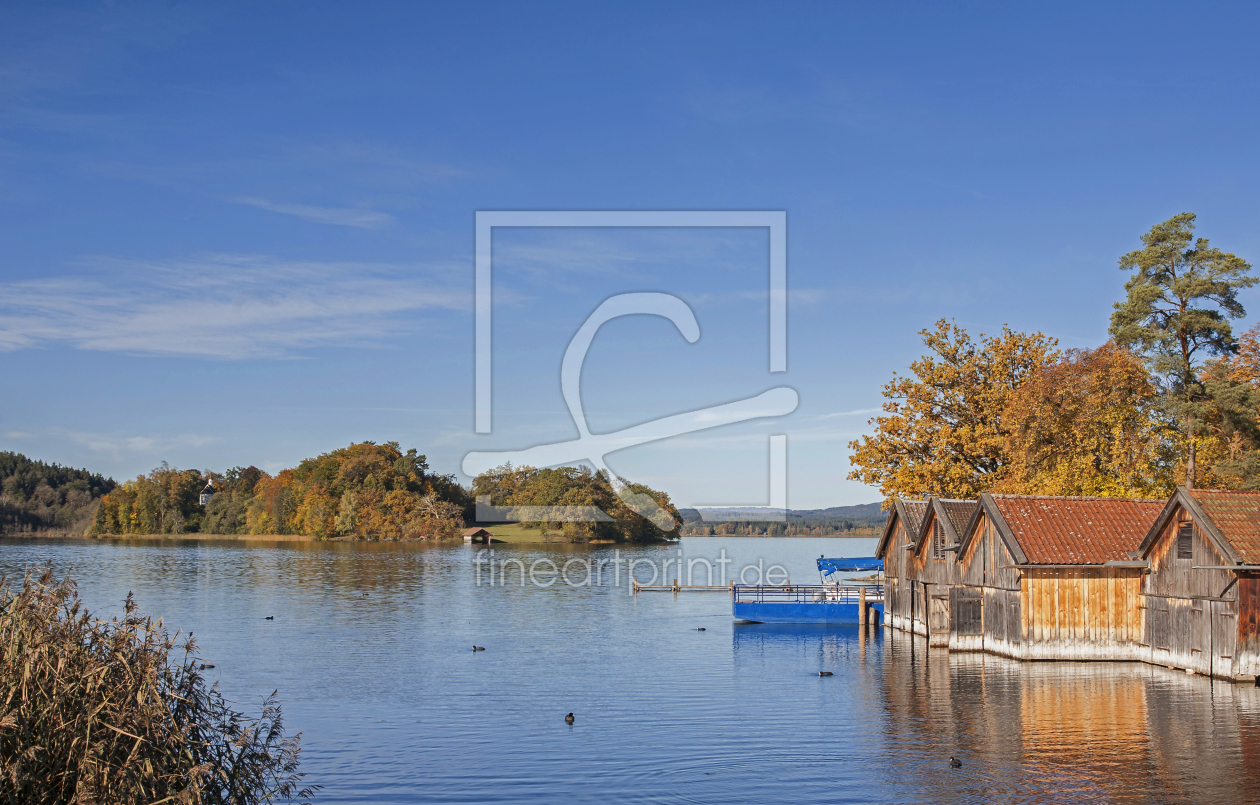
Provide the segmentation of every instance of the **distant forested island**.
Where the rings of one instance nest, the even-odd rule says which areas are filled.
[[[412,448],[404,452],[396,441],[379,444],[368,441],[325,453],[273,475],[253,466],[235,467],[223,473],[180,470],[164,464],[150,473],[119,485],[102,499],[88,533],[98,535],[141,535],[201,533],[231,535],[300,535],[321,539],[342,537],[388,539],[447,538],[458,535],[471,500],[453,476],[431,473],[425,457]]]
[[[766,522],[746,519],[750,509],[736,508],[721,508],[705,509],[703,518],[698,509],[680,509],[683,520],[680,536],[821,536],[841,534],[850,536],[879,535],[887,516],[879,503],[857,505],[805,510],[787,510],[785,522]]]
[[[393,442],[364,441],[311,458],[273,475],[253,466],[237,466],[223,473],[179,469],[164,463],[149,473],[121,483],[97,474],[32,460],[18,453],[0,453],[0,534],[53,533],[94,536],[169,535],[298,535],[315,539],[452,539],[476,519],[475,496],[489,496],[496,507],[548,507],[538,511],[553,519],[522,523],[557,541],[649,542],[677,538],[677,529],[666,531],[631,511],[615,492],[607,476],[582,468],[548,469],[501,467],[479,475],[467,489],[452,476],[431,472],[425,456]],[[683,519],[665,493],[620,479],[632,495],[651,501],[680,523]],[[593,505],[611,516],[608,522],[564,522],[564,512]]]

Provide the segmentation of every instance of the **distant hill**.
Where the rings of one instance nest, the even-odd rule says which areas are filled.
[[[95,473],[34,460],[15,452],[0,452],[0,533],[23,533],[49,531],[82,534],[91,523],[101,498],[117,486],[113,480]]]
[[[835,534],[876,534],[883,528],[886,516],[879,503],[806,510],[786,510],[786,522],[762,522],[748,519],[750,515],[766,513],[767,509],[750,507],[705,508],[703,518],[699,510],[692,508],[678,510],[683,519],[682,534],[691,536],[712,535],[811,536]]]

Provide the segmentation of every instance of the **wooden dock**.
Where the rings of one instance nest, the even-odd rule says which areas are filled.
[[[731,581],[728,585],[680,585],[677,579],[670,585],[643,585],[632,579],[633,593],[646,592],[670,592],[674,593],[687,592],[724,592],[733,595],[735,582]]]

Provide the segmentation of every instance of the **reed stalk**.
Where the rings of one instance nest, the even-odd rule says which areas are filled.
[[[182,642],[165,631],[161,623],[139,613],[130,593],[121,618],[97,619],[84,607],[69,576],[57,579],[48,565],[37,574],[27,572],[20,587],[0,577],[0,803],[31,805],[101,805],[117,803],[190,805],[194,803],[245,805],[310,799],[317,787],[300,787],[304,775],[298,772],[300,733],[286,738],[275,692],[263,700],[261,715],[252,721],[239,712],[202,675],[192,635]]]

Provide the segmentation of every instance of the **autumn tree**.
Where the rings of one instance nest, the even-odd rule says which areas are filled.
[[[1239,257],[1212,247],[1206,238],[1193,238],[1196,215],[1184,212],[1156,226],[1142,236],[1143,248],[1121,256],[1119,269],[1134,272],[1126,283],[1127,299],[1116,303],[1109,330],[1117,343],[1139,351],[1160,383],[1161,399],[1181,427],[1186,487],[1194,488],[1198,442],[1211,435],[1202,415],[1212,398],[1200,371],[1206,358],[1231,355],[1237,349],[1229,320],[1240,318],[1246,313],[1236,294],[1260,281],[1250,274],[1251,266]]]
[[[100,499],[116,486],[115,482],[98,474],[30,459],[20,453],[0,452],[0,533],[54,530],[81,533],[92,523]]]
[[[675,528],[668,532],[630,508],[619,495],[606,475],[586,467],[563,467],[548,469],[504,465],[484,472],[474,479],[473,496],[489,497],[494,506],[521,507],[547,507],[553,519],[549,521],[524,521],[523,526],[540,529],[546,534],[557,530],[565,541],[586,542],[595,539],[623,542],[649,542],[675,538],[682,518],[665,493],[619,478],[620,485],[629,496],[642,495],[651,500],[675,521]],[[592,520],[586,516],[596,509],[607,515],[607,520]]]
[[[147,476],[141,476],[117,486],[102,498],[90,529],[90,533],[139,534],[187,533],[199,531],[203,513],[197,498],[206,478],[197,470],[178,470],[164,462]]]
[[[1237,353],[1208,361],[1199,376],[1206,393],[1194,410],[1196,419],[1203,430],[1196,447],[1197,483],[1215,488],[1255,490],[1260,488],[1260,324],[1239,336]]]
[[[1056,341],[1040,333],[1019,333],[1004,327],[1000,336],[972,340],[966,331],[942,318],[933,330],[920,331],[929,353],[910,365],[911,376],[896,376],[883,389],[885,415],[869,420],[877,432],[850,443],[852,469],[847,478],[879,487],[886,497],[935,494],[947,497],[973,498],[1003,479],[1008,469],[1008,429],[1003,415],[1012,394],[1038,369],[1057,359]]]
[[[456,536],[472,503],[453,476],[430,473],[426,459],[413,448],[404,452],[396,442],[362,442],[317,456],[272,476],[254,467],[237,467],[213,479],[217,491],[203,511],[197,497],[207,478],[195,471],[180,472],[164,465],[149,475],[119,486],[103,498],[91,530],[96,533],[205,533],[300,534],[317,538],[348,537],[371,539],[401,539]]]
[[[1171,493],[1171,428],[1162,414],[1157,387],[1138,356],[1110,342],[1094,350],[1070,350],[1057,362],[1040,368],[1012,394],[1002,416],[1008,430],[1009,471],[994,491],[1022,494],[1121,497],[1161,497]]]

